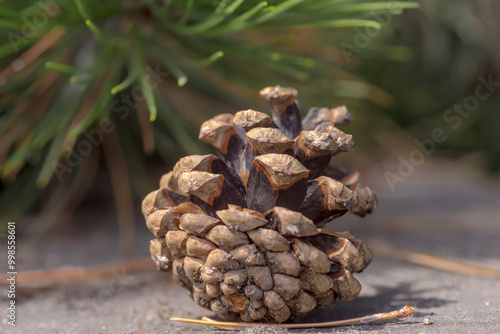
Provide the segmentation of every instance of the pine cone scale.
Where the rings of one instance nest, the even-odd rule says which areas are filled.
[[[312,108],[304,119],[300,117],[296,89],[277,87],[264,88],[260,93],[270,106],[272,117],[252,109],[217,116],[203,124],[200,131],[200,139],[212,145],[218,152],[220,157],[211,154],[184,157],[176,164],[173,171],[162,176],[159,189],[147,195],[142,204],[142,211],[146,219],[146,224],[155,237],[150,244],[151,255],[159,270],[172,269],[174,281],[189,291],[194,301],[199,305],[216,313],[221,319],[233,319],[237,317],[244,321],[273,321],[278,323],[301,318],[313,309],[329,307],[338,300],[350,300],[359,294],[361,286],[352,274],[362,271],[372,260],[372,252],[363,242],[348,233],[335,233],[323,230],[320,226],[349,212],[362,216],[371,213],[377,205],[377,198],[368,187],[357,184],[359,174],[328,165],[334,155],[352,150],[354,144],[352,137],[336,128],[336,124],[349,124],[352,118],[345,107],[331,108]]]

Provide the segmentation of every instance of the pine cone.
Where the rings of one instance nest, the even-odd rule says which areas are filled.
[[[349,212],[362,216],[372,212],[377,203],[376,197],[370,189],[357,183],[358,175],[329,165],[332,156],[338,153],[352,150],[354,146],[353,138],[334,127],[351,123],[351,117],[346,108],[312,108],[302,121],[300,116],[295,89],[277,87],[264,88],[259,94],[270,104],[273,117],[254,110],[219,115],[205,122],[201,127],[200,139],[214,146],[221,158],[211,155],[199,155],[183,157],[172,170],[160,179],[160,189],[147,194],[142,206],[147,225],[156,238],[151,241],[151,255],[160,270],[172,269],[174,280],[188,290],[197,304],[213,311],[222,319],[233,319],[239,316],[244,321],[274,321],[279,323],[300,318],[313,309],[330,307],[337,300],[351,300],[359,294],[362,285],[351,275],[361,271],[371,262],[372,253],[366,245],[347,232],[335,233],[319,228],[324,224]]]

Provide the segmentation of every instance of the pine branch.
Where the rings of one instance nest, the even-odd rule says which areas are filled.
[[[161,117],[173,104],[158,92],[165,87],[176,90],[177,94],[198,94],[209,98],[213,96],[226,96],[230,85],[240,92],[269,84],[269,79],[286,82],[303,81],[322,73],[315,65],[326,60],[303,53],[284,51],[280,45],[291,28],[308,29],[324,29],[354,27],[368,27],[379,28],[380,24],[369,16],[376,11],[397,9],[416,8],[419,3],[402,1],[370,2],[331,0],[310,1],[298,0],[274,1],[186,1],[182,0],[162,1],[110,1],[80,0],[41,6],[35,0],[19,0],[0,4],[0,63],[4,69],[0,74],[0,129],[5,129],[0,136],[0,176],[4,183],[11,183],[34,167],[27,163],[32,155],[42,155],[42,167],[38,168],[37,185],[44,188],[58,171],[56,167],[59,160],[71,155],[85,131],[109,118],[114,121],[115,126],[126,127],[132,120],[117,117],[118,106],[127,108],[130,115],[135,107],[134,100],[129,106],[122,96],[131,96],[146,103],[152,121],[160,122],[150,129],[168,128],[175,146],[192,145],[183,143],[186,120],[184,110],[173,109],[169,117]],[[58,73],[46,101],[26,118],[25,103],[46,90],[45,81],[51,71]],[[213,84],[214,74],[230,81],[228,85]],[[277,43],[262,43],[268,36],[275,35]],[[189,101],[194,109],[204,110],[194,101]],[[167,145],[157,142],[155,148],[161,150]],[[0,193],[0,203],[4,203],[5,197]],[[172,88],[171,82],[176,82],[178,88]]]

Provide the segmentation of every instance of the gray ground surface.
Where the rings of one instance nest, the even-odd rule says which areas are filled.
[[[467,260],[500,268],[500,182],[483,178],[477,173],[456,164],[445,162],[437,164],[427,162],[393,192],[389,190],[382,175],[383,170],[371,171],[363,180],[379,194],[380,206],[374,215],[363,220],[355,217],[344,217],[327,227],[333,230],[349,230],[368,243],[382,241],[397,247]],[[408,304],[415,307],[415,316],[385,323],[329,329],[290,330],[289,333],[500,333],[500,281],[490,280],[453,274],[376,256],[366,271],[356,276],[364,287],[360,296],[353,301],[338,303],[329,309],[312,312],[304,321],[332,321],[394,310]],[[135,275],[118,272],[115,277],[104,282],[62,286],[45,291],[24,291],[24,295],[18,298],[17,326],[14,331],[5,324],[5,316],[1,317],[0,332],[14,333],[218,333],[223,331],[198,326],[174,323],[168,320],[172,316],[195,318],[212,314],[194,304],[181,288],[174,285],[167,274],[154,272]],[[62,238],[66,231],[36,246],[26,243],[18,246],[24,269],[57,267],[63,265],[87,265],[106,262],[117,259],[116,238],[108,226],[101,230],[89,232],[83,228],[76,236]],[[138,235],[137,257],[146,256],[149,236],[145,228]],[[247,334],[264,333],[288,333],[283,330],[260,329],[242,331]],[[428,315],[432,320],[432,325],[424,325],[423,320]],[[83,222],[87,217],[79,217]]]

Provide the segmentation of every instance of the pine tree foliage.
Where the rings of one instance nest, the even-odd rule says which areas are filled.
[[[227,0],[171,0],[159,1],[147,0],[107,1],[85,0],[19,0],[0,3],[0,177],[5,188],[0,195],[0,202],[14,218],[33,204],[39,193],[35,188],[45,188],[52,179],[71,194],[71,184],[81,182],[93,164],[84,161],[108,154],[107,161],[120,160],[131,162],[129,173],[140,173],[144,153],[157,152],[168,161],[170,152],[181,149],[195,154],[199,150],[189,134],[198,122],[206,117],[208,104],[230,96],[247,97],[252,88],[266,85],[269,78],[282,78],[289,81],[308,80],[315,67],[315,53],[279,49],[289,39],[291,31],[309,32],[314,29],[323,30],[358,27],[380,28],[380,23],[373,19],[377,12],[390,9],[393,14],[400,14],[404,8],[417,8],[419,3],[408,1],[287,0],[283,1]],[[135,151],[136,141],[132,138],[142,138],[142,147]],[[110,138],[107,149],[100,144]],[[272,40],[268,36],[282,35]],[[185,96],[180,102],[178,96]]]

